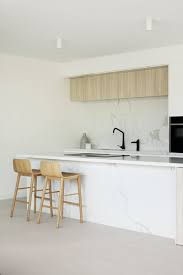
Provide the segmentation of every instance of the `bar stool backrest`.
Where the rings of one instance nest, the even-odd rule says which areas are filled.
[[[40,169],[41,173],[43,176],[52,177],[61,178],[62,175],[61,170],[60,163],[56,161],[41,161],[40,165]]]
[[[31,164],[29,160],[27,159],[14,159],[13,162],[13,167],[15,172],[25,174],[31,174],[32,172]]]

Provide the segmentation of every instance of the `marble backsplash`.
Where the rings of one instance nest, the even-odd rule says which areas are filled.
[[[136,145],[130,142],[139,138],[141,142],[141,150],[148,151],[168,151],[169,142],[168,123],[168,97],[151,97],[149,98],[125,99],[117,101],[104,101],[83,103],[82,110],[84,107],[84,118],[82,121],[80,129],[88,135],[95,149],[96,148],[117,148],[118,143],[120,146],[122,138],[121,135],[118,131],[113,135],[112,131],[114,127],[118,127],[125,132],[125,140],[126,150],[136,150]]]

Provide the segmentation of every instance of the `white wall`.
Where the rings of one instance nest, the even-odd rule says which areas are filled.
[[[131,69],[148,67],[151,66],[167,65],[176,64],[183,64],[183,45],[176,45],[178,46],[173,46],[157,48],[147,50],[132,52],[113,55],[86,59],[70,62],[60,64],[60,68],[62,76],[67,77],[77,76],[87,74],[116,71]]]
[[[72,131],[72,121],[67,121],[66,114],[69,102],[66,98],[65,94],[66,90],[64,86],[68,84],[60,77],[58,64],[39,61],[20,57],[16,57],[5,55],[0,55],[0,143],[0,198],[6,198],[11,197],[15,184],[15,176],[12,169],[12,160],[15,154],[29,152],[57,152],[62,151],[65,147],[73,145],[74,135],[74,131]]]

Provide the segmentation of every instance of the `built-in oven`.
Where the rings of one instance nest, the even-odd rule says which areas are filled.
[[[170,117],[170,123],[169,127],[170,135],[170,148],[169,148],[171,153],[183,153],[183,116],[179,117]]]

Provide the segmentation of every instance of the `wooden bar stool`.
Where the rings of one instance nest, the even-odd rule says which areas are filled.
[[[34,213],[36,213],[36,199],[38,198],[37,193],[37,191],[42,191],[42,188],[41,190],[37,190],[37,177],[40,176],[41,176],[41,174],[40,170],[34,169],[31,168],[31,164],[29,160],[25,159],[14,159],[13,162],[13,166],[14,170],[17,174],[17,178],[15,190],[14,194],[13,199],[10,217],[13,217],[16,202],[23,203],[28,205],[27,210],[27,221],[31,220],[30,219],[30,211],[31,209],[32,195],[34,191]],[[30,189],[28,201],[21,200],[17,199],[17,195],[18,191],[22,190],[26,190],[24,189]],[[31,182],[29,187],[23,187],[21,188],[19,187],[21,176],[31,177]]]
[[[64,203],[78,206],[80,211],[80,223],[83,223],[82,202],[81,186],[80,179],[80,175],[76,173],[69,173],[61,172],[61,170],[60,163],[55,161],[41,161],[40,166],[40,170],[42,175],[45,176],[45,180],[43,190],[40,208],[40,210],[37,221],[38,225],[40,222],[42,212],[42,208],[45,207],[49,208],[56,209],[58,210],[57,215],[57,228],[59,228],[60,222],[63,217]],[[44,205],[45,196],[48,183],[50,186],[53,180],[59,181],[60,183],[60,187],[59,191],[49,191],[52,193],[50,194],[59,192],[59,196],[58,207],[53,207],[52,202],[51,200],[50,206]],[[78,189],[78,193],[68,194],[64,195],[64,188],[65,180],[76,180]],[[77,195],[79,199],[79,202],[75,202],[67,201],[64,200],[64,196],[74,196],[72,195]],[[51,195],[50,198],[52,200]]]

